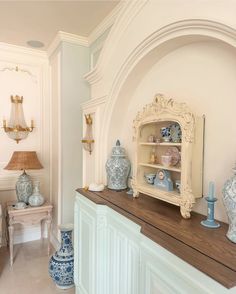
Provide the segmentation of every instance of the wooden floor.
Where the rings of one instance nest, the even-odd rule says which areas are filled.
[[[57,288],[51,279],[48,273],[48,262],[49,258],[47,255],[47,241],[38,240],[36,241],[20,244],[14,246],[14,263],[12,267],[10,267],[9,262],[9,255],[8,248],[4,247],[0,248],[0,294],[51,294],[55,293],[75,294],[75,288],[67,290],[61,290]]]

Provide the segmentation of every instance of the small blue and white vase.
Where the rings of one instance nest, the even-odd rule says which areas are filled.
[[[130,162],[128,158],[126,158],[125,149],[120,146],[120,142],[118,139],[116,142],[116,146],[112,148],[112,153],[111,157],[107,160],[106,165],[107,177],[108,185],[107,185],[109,189],[117,191],[121,191],[127,189],[128,179],[129,174],[130,172],[131,166]]]
[[[74,252],[72,244],[72,237],[73,225],[67,225],[63,226],[60,226],[59,228],[61,232],[61,246],[59,250],[54,253],[49,262],[49,273],[53,280],[56,284],[58,288],[63,289],[68,289],[72,287],[74,287]]]
[[[170,142],[171,138],[171,136],[170,127],[162,127],[160,130],[161,135],[164,142]]]
[[[229,225],[228,231],[226,235],[229,240],[235,243],[236,243],[236,164],[233,169],[234,175],[228,180],[225,183],[222,191],[223,195],[223,202],[225,206],[228,217]]]

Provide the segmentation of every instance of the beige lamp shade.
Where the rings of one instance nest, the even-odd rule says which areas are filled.
[[[37,155],[35,151],[17,151],[15,152],[14,152],[9,162],[5,168],[3,169],[10,170],[21,170],[38,169],[42,169],[43,167],[39,161]]]

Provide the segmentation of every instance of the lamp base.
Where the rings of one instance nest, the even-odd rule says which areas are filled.
[[[25,170],[19,177],[16,183],[16,192],[17,198],[19,202],[24,202],[27,204],[28,204],[28,200],[29,196],[31,196],[33,192],[33,186],[32,181],[30,176],[26,174]]]

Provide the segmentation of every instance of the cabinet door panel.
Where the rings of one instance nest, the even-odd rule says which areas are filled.
[[[95,265],[95,219],[92,215],[87,213],[84,209],[80,209],[79,218],[79,238],[78,242],[80,242],[79,249],[79,265],[80,263],[79,272],[79,287],[84,294],[95,294],[95,271],[94,273]]]
[[[117,294],[137,294],[138,292],[139,263],[139,248],[136,243],[132,239],[132,235],[125,233],[118,228],[119,224],[112,225],[114,226],[109,225],[108,228],[108,276],[109,274],[108,283],[108,293]]]

